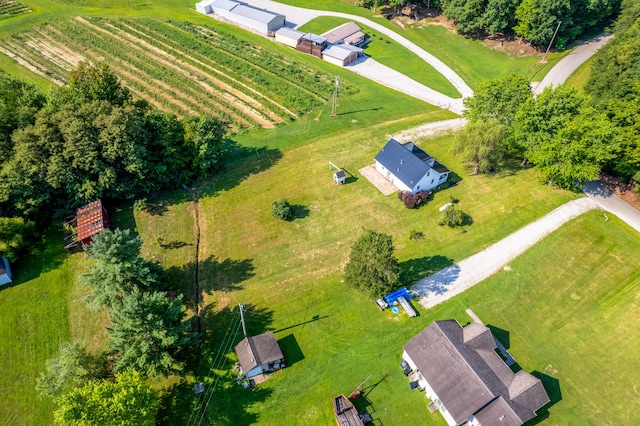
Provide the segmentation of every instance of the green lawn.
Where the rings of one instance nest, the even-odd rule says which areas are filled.
[[[549,409],[548,424],[573,424],[579,419],[580,424],[637,424],[640,401],[635,397],[637,389],[634,371],[640,368],[640,359],[635,355],[640,347],[640,333],[635,325],[639,312],[637,296],[640,286],[640,262],[634,254],[640,250],[640,241],[637,232],[610,215],[606,222],[601,212],[594,211],[578,218],[562,228],[513,262],[510,271],[501,272],[451,303],[460,307],[469,306],[486,322],[508,331],[513,354],[523,368],[545,374],[549,384],[556,380],[561,393],[552,395],[552,400],[562,399]]]
[[[227,379],[218,384],[228,390],[214,395],[216,410],[212,416],[221,424],[295,422],[302,416],[310,424],[328,424],[331,420],[330,397],[338,393],[348,393],[370,374],[372,384],[382,380],[369,396],[378,415],[386,424],[401,417],[404,422],[418,422],[425,416],[423,396],[410,392],[403,376],[396,369],[402,343],[426,324],[422,318],[416,321],[379,313],[368,298],[346,287],[340,273],[351,245],[362,229],[373,228],[393,235],[401,265],[402,283],[409,285],[422,276],[470,255],[575,196],[540,185],[533,169],[505,171],[502,176],[467,176],[465,167],[450,155],[451,136],[425,142],[422,146],[462,176],[463,180],[453,189],[437,194],[431,204],[410,212],[394,196],[384,197],[355,171],[369,163],[386,140],[385,135],[400,128],[390,126],[348,132],[329,138],[316,137],[281,152],[266,151],[225,173],[202,189],[204,196],[200,203],[203,236],[201,259],[212,259],[201,266],[204,296],[205,341],[203,359],[213,359],[237,310],[230,312],[239,303],[250,305],[247,320],[250,334],[274,329],[294,362],[292,366],[276,376],[257,392],[246,393]],[[460,200],[459,206],[473,217],[474,223],[464,231],[444,229],[436,225],[438,207],[449,201],[450,195]],[[271,202],[282,197],[297,205],[300,218],[292,222],[278,222],[269,215]],[[329,160],[356,174],[357,181],[338,187],[334,186],[328,167]],[[421,242],[408,241],[411,229],[423,231],[427,238]],[[210,374],[206,363],[200,371],[204,375]],[[244,410],[238,410],[238,399],[244,402]]]
[[[83,289],[74,284],[81,255],[68,256],[64,250],[62,234],[58,232],[49,232],[46,236],[43,249],[35,254],[26,256],[12,266],[14,274],[14,283],[0,287],[0,310],[2,317],[0,324],[0,358],[3,364],[0,376],[0,424],[41,425],[52,423],[53,404],[47,399],[40,399],[35,389],[36,379],[44,369],[46,360],[57,355],[60,342],[80,339],[96,350],[100,344],[93,344],[93,335],[90,331],[95,328],[99,318],[93,318],[89,324],[84,321],[89,317],[81,301]]]
[[[587,83],[591,74],[591,68],[594,61],[593,56],[577,68],[569,77],[565,83],[566,84],[575,88],[578,90],[583,90]]]
[[[371,41],[365,47],[365,54],[377,61],[404,74],[422,84],[444,94],[457,99],[461,96],[450,82],[431,66],[423,61],[413,53],[385,35],[359,23],[358,24]],[[319,17],[307,23],[298,29],[304,32],[311,32],[317,34],[321,34],[350,20],[334,17]]]

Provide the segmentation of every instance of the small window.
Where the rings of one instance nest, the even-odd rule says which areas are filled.
[[[431,184],[433,184],[435,179],[432,179],[431,182]]]

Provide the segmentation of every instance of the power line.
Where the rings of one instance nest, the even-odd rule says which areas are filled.
[[[210,372],[204,380],[204,382],[208,382],[208,385],[200,398],[204,398],[211,388],[213,380],[212,376],[215,372],[215,368],[219,366],[229,350],[231,345],[233,344],[233,339],[237,333],[239,322],[239,318],[234,315],[230,323],[220,346],[220,352],[218,352],[211,363]],[[193,410],[186,425],[191,425],[192,419],[197,422],[198,415],[194,418],[193,416],[196,410]],[[235,328],[235,332],[231,331]]]

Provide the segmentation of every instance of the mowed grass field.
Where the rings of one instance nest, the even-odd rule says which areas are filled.
[[[393,235],[401,265],[401,277],[405,285],[477,251],[575,196],[540,185],[533,169],[505,171],[504,176],[467,177],[464,166],[450,155],[451,136],[423,143],[422,147],[463,176],[459,186],[436,195],[431,204],[409,212],[394,196],[384,197],[355,171],[368,164],[390,134],[404,127],[399,125],[346,132],[331,138],[314,137],[276,154],[270,146],[249,155],[243,163],[235,164],[212,182],[201,186],[199,207],[201,239],[200,281],[204,300],[205,339],[200,373],[204,378],[210,374],[209,367],[220,352],[226,353],[232,345],[223,343],[238,313],[237,303],[248,305],[247,322],[250,335],[274,329],[292,365],[256,391],[246,392],[239,387],[224,368],[218,371],[225,376],[211,400],[211,417],[221,424],[241,424],[259,422],[265,424],[296,423],[302,417],[311,424],[326,424],[333,419],[329,403],[331,394],[348,393],[371,373],[373,384],[383,379],[370,396],[380,418],[391,423],[396,418],[417,422],[425,416],[423,396],[410,392],[402,374],[395,375],[400,346],[427,323],[379,312],[369,298],[348,288],[342,280],[341,272],[352,244],[363,229],[371,228]],[[449,201],[449,195],[459,199],[459,206],[473,217],[474,224],[462,231],[437,227],[438,207]],[[295,206],[299,219],[283,223],[270,217],[270,202],[285,197]],[[137,227],[145,240],[153,239],[155,232],[175,224],[175,219],[153,218],[155,227],[144,225],[149,216],[136,213]],[[332,180],[327,161],[335,162],[355,175],[357,181],[336,188]],[[411,229],[426,233],[424,241],[408,240]],[[248,134],[236,139],[246,145],[259,142]],[[188,418],[190,406],[186,402],[181,413]],[[238,399],[244,401],[243,410],[238,408]],[[233,345],[242,338],[236,333]],[[228,370],[232,364],[230,360],[223,366]]]

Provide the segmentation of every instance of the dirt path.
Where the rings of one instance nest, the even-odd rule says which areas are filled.
[[[420,294],[420,304],[426,308],[432,307],[449,299],[500,271],[511,261],[551,233],[570,220],[590,210],[597,208],[598,204],[592,198],[582,198],[564,204],[545,216],[533,222],[480,252],[432,275],[420,281],[412,288]]]

